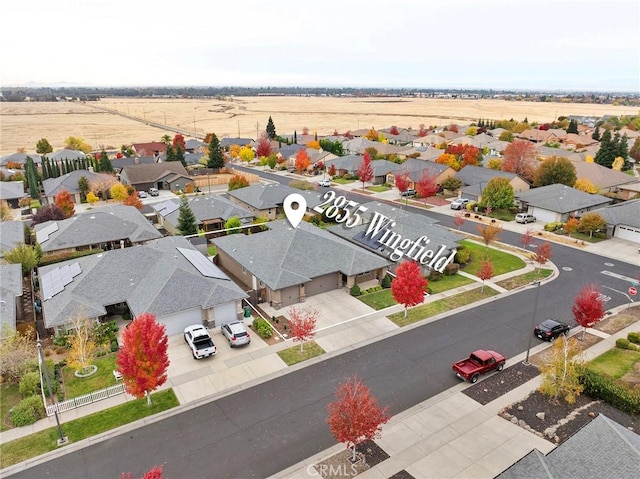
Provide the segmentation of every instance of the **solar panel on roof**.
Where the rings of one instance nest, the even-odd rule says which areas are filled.
[[[177,250],[204,276],[212,278],[230,281],[230,279],[202,254],[199,251],[195,250],[177,247]]]
[[[70,265],[64,265],[60,267],[57,267],[46,273],[40,276],[40,281],[43,298],[46,301],[64,290],[65,287],[72,282],[74,277],[80,274],[82,271],[79,263],[77,262]]]
[[[48,240],[51,234],[59,229],[57,222],[55,222],[49,225],[36,232],[36,239],[38,243],[42,243]]]

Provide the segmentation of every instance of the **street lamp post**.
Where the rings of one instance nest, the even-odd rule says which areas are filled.
[[[38,334],[37,340],[38,360],[42,375],[44,376],[45,382],[48,389],[52,404],[54,407],[54,413],[56,421],[59,437],[57,441],[57,445],[60,446],[65,445],[68,441],[68,437],[64,436],[61,425],[59,419],[56,405],[54,399],[50,379],[46,365],[44,362],[42,351],[42,343]]]
[[[529,365],[529,358],[530,352],[533,333],[533,329],[535,328],[535,324],[537,308],[539,296],[539,293],[541,281],[536,281],[532,282],[536,287],[536,291],[533,310],[531,327],[529,333],[529,338],[526,356],[525,360],[523,362],[524,365]]]

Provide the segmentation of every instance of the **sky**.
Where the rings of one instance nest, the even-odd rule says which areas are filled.
[[[385,0],[335,0],[305,1],[207,0],[13,0],[2,6],[3,45],[0,57],[0,86],[250,86],[412,88],[472,88],[640,92],[640,0]]]

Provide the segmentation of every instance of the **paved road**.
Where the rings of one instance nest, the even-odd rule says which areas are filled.
[[[332,400],[335,387],[341,380],[357,371],[383,405],[388,405],[394,415],[456,384],[458,380],[450,371],[450,364],[479,346],[491,346],[510,357],[526,350],[530,339],[534,296],[532,288],[502,299],[484,304],[438,321],[418,327],[294,372],[158,422],[87,447],[12,476],[28,478],[113,478],[126,471],[137,477],[155,464],[165,464],[166,477],[210,478],[267,477],[335,444],[326,424],[327,404]],[[602,274],[605,269],[621,276],[632,276],[636,267],[625,263],[604,265],[612,260],[554,244],[554,262],[562,269],[558,279],[541,287],[536,318],[556,317],[566,319],[571,317],[571,306],[576,293],[585,283],[606,284],[612,288],[625,291],[628,284],[624,278]],[[606,308],[626,303],[626,298],[620,294],[612,294]],[[504,231],[503,241],[517,243],[519,235]]]

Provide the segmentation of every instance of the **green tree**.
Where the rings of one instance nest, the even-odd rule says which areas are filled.
[[[573,119],[569,121],[569,124],[566,130],[567,134],[568,133],[578,134],[578,125],[577,120]]]
[[[570,187],[574,185],[577,178],[575,167],[571,161],[563,157],[552,156],[543,161],[538,167],[535,173],[534,180],[534,185],[537,187],[555,184],[562,184]]]
[[[78,183],[78,187],[80,191],[82,199],[86,199],[87,195],[90,190],[90,187],[88,179],[84,176],[83,176],[79,178]]]
[[[498,139],[501,141],[512,142],[514,138],[514,134],[510,131],[506,130],[501,133]]]
[[[196,218],[191,209],[187,197],[184,195],[182,195],[179,210],[178,229],[182,235],[193,235],[198,233],[198,227]]]
[[[541,384],[538,389],[544,395],[551,396],[554,400],[561,396],[568,404],[573,404],[583,390],[583,386],[579,383],[579,368],[581,363],[580,358],[583,349],[575,338],[567,338],[562,334],[551,348],[551,353],[548,360],[540,367],[542,378]]]
[[[36,144],[36,153],[43,155],[49,153],[50,153],[54,150],[46,138],[41,138],[43,139],[38,140]]]
[[[600,125],[596,125],[596,127],[592,135],[592,139],[597,140],[595,141],[600,141],[601,137],[600,130]]]
[[[31,198],[36,199],[40,199],[40,182],[36,167],[34,162],[31,157],[27,156],[25,164],[25,173],[29,187],[29,191]]]
[[[608,168],[611,168],[616,156],[621,156],[617,154],[617,147],[614,143],[612,139],[611,130],[607,130],[603,133],[600,145],[600,147],[595,157],[595,162],[599,164]]]
[[[446,190],[452,191],[456,191],[457,190],[462,186],[462,182],[459,178],[452,176],[450,176],[442,181],[441,183],[441,187]]]
[[[16,247],[9,251],[4,253],[4,259],[7,263],[14,264],[21,264],[23,276],[27,276],[37,264],[39,259],[37,249],[33,246],[22,243],[19,243]]]
[[[185,168],[187,166],[185,158],[185,151],[181,145],[177,145],[175,148],[175,156],[174,161],[180,161]]]
[[[493,208],[508,208],[513,206],[514,198],[514,191],[507,178],[501,177],[495,177],[490,180],[482,192],[482,199],[481,204],[485,206],[489,206]]]
[[[100,171],[105,172],[113,172],[114,170],[111,162],[108,157],[108,155],[105,150],[102,150],[100,156]]]
[[[606,226],[606,222],[604,218],[598,213],[594,212],[588,212],[581,217],[580,222],[578,227],[578,231],[585,233],[589,233],[590,237],[592,237],[593,233],[599,230],[604,230]]]
[[[224,167],[224,156],[220,144],[219,140],[214,132],[211,135],[211,140],[208,146],[208,156],[207,167],[214,169],[219,169]]]
[[[266,132],[269,138],[269,139],[273,140],[277,137],[276,130],[274,123],[271,116],[269,116],[268,122],[266,128]]]
[[[169,134],[166,134],[161,137],[161,141],[167,145],[170,143],[171,143],[172,139]]]
[[[237,234],[242,232],[241,228],[240,227],[242,226],[241,222],[237,216],[234,216],[230,218],[225,222],[225,229],[230,230],[225,233],[228,235]]]
[[[91,152],[92,148],[83,138],[79,137],[70,136],[64,140],[65,148],[73,150],[81,151],[85,153]]]

